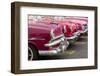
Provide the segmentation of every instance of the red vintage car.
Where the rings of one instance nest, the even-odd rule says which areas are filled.
[[[58,54],[58,53],[63,51],[67,49],[65,48],[67,48],[69,44],[66,38],[65,38],[61,28],[55,24],[50,24],[46,25],[48,24],[39,23],[35,23],[33,24],[29,24],[28,27],[28,58],[29,60],[38,59],[38,56],[41,55],[53,55]]]
[[[71,22],[77,24],[77,27],[80,33],[82,34],[87,33],[88,29],[88,20],[86,16],[85,18],[79,17],[80,18],[76,17],[70,17],[68,18],[67,16],[66,20]]]
[[[56,19],[54,19],[54,23],[58,23],[59,26],[62,26],[63,32],[66,38],[69,41],[70,44],[73,44],[77,39],[80,34],[75,23],[69,22],[69,21],[66,21],[66,19],[64,19],[64,17],[62,17],[63,19],[58,19],[56,18]],[[59,18],[59,17],[58,17]]]

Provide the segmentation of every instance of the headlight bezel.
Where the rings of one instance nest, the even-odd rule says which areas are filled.
[[[70,27],[71,33],[73,30],[73,24],[71,23],[69,27]]]
[[[52,29],[50,33],[51,37],[51,39],[54,39],[55,35],[54,34],[54,30]]]
[[[64,33],[66,33],[67,32],[66,25],[64,25]]]

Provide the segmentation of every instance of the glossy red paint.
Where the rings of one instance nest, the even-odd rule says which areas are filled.
[[[43,23],[44,23],[48,25],[52,24],[56,24],[61,27],[64,32],[64,25],[66,29],[66,33],[65,31],[64,33],[66,37],[70,37],[74,35],[74,33],[78,31],[76,27],[76,24],[74,23],[70,23],[69,21],[65,21],[67,20],[62,18],[64,17],[54,17],[50,16],[46,16],[42,18],[37,22],[40,23],[38,22]],[[58,29],[58,31],[59,31],[59,30]]]
[[[76,24],[78,29],[80,32],[80,33],[85,31],[86,29],[87,31],[88,19],[86,16],[85,18],[79,17],[80,18],[76,17],[78,18],[74,17],[76,18],[72,17],[70,18],[66,18],[66,21],[68,21]]]
[[[55,23],[58,23],[60,27],[61,25],[65,36],[65,37],[69,37],[74,36],[74,33],[78,31],[76,24],[65,20],[65,19],[61,20],[57,20],[59,21],[55,20]]]
[[[48,24],[39,23],[35,23],[37,24],[29,24],[28,27],[28,43],[33,45],[39,50],[45,50],[43,51],[47,50],[51,51],[49,49],[51,48],[43,46],[48,43],[49,43],[52,38],[51,35],[51,30],[55,30],[53,31],[54,35],[55,38],[61,35],[63,35],[63,33],[60,27],[56,25],[52,24],[46,25]],[[59,45],[60,44],[56,45],[59,46]],[[55,49],[55,46],[54,47]],[[53,50],[53,47],[52,48]]]

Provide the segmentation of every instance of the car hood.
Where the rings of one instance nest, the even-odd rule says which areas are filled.
[[[46,30],[51,31],[49,30],[53,29],[57,28],[57,25],[53,24],[46,24],[38,23],[36,24],[29,24],[28,26],[32,28],[36,28]]]
[[[52,31],[50,30],[54,30],[60,27],[54,24],[50,24],[46,25],[48,24],[36,23],[38,24],[28,24],[28,28],[31,29],[37,30],[42,33],[50,33]]]

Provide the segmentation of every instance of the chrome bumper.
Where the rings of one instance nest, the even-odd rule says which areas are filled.
[[[59,39],[51,42],[49,43],[44,45],[45,47],[49,47],[54,46],[60,43],[65,40],[65,37],[63,37]]]
[[[80,31],[81,34],[86,33],[88,30],[88,28],[83,31]]]
[[[46,47],[52,47],[57,44],[59,44],[59,46],[58,47],[51,50],[39,50],[39,54],[42,55],[55,55],[66,50],[69,44],[69,42],[64,38],[66,37],[62,37],[62,38],[58,40],[48,44],[45,44]]]
[[[72,40],[76,38],[78,36],[75,35],[71,37],[66,37],[67,40]]]
[[[68,39],[69,44],[73,44],[77,39],[78,37],[79,36],[75,35],[71,37],[66,37],[67,41]]]
[[[80,31],[78,31],[74,33],[74,35],[79,36],[80,36]]]

